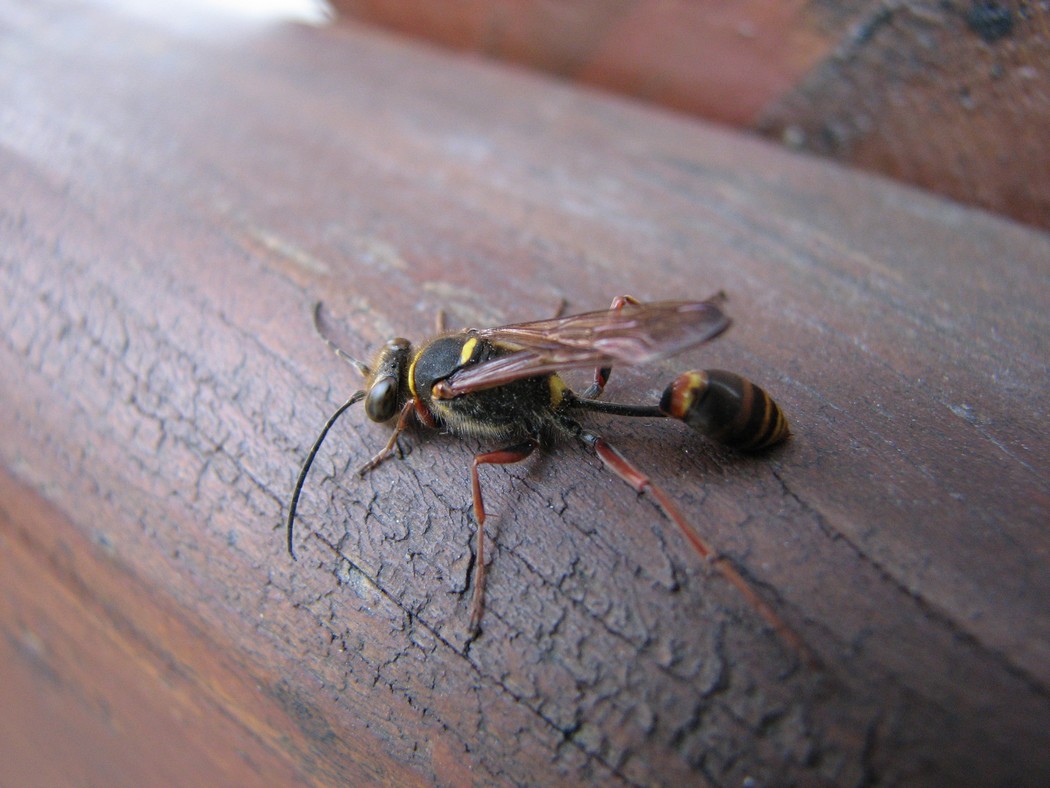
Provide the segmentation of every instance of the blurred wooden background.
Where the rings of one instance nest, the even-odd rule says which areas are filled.
[[[626,2],[533,0],[432,3],[421,0],[332,0],[346,15],[457,49],[477,52],[767,135],[771,139],[1045,228],[1050,227],[1050,78],[1050,10],[1045,3],[974,0],[852,0],[835,3],[794,0],[630,0]]]
[[[688,116],[347,21],[325,27],[249,20],[197,7],[50,1],[0,4],[0,500],[0,785],[229,784],[1045,784],[1050,776],[1050,447],[1047,398],[1049,237],[1041,230]],[[648,368],[617,370],[607,397],[646,402],[681,368],[726,367],[750,376],[777,396],[794,425],[794,441],[762,458],[735,457],[667,424],[592,422],[654,477],[822,659],[819,671],[801,665],[731,586],[702,565],[651,504],[605,473],[586,449],[566,445],[519,466],[482,472],[492,522],[487,617],[480,638],[466,632],[472,540],[468,462],[484,446],[435,434],[406,436],[403,457],[361,480],[352,472],[389,434],[352,412],[331,435],[303,496],[299,563],[286,556],[282,520],[298,468],[323,420],[359,382],[312,334],[310,304],[323,298],[340,344],[363,356],[392,334],[424,337],[443,308],[453,325],[488,325],[548,316],[564,298],[573,309],[603,308],[612,296],[701,297],[726,289],[734,327],[710,346]],[[808,65],[795,63],[736,123],[756,127],[833,57],[815,48]],[[1024,38],[1023,22],[976,48],[994,54]],[[916,15],[904,5],[869,35],[876,42]],[[768,40],[770,22],[739,28],[733,41]],[[850,15],[828,21],[824,41],[836,42]]]

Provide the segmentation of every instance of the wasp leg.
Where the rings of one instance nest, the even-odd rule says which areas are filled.
[[[502,449],[476,455],[473,460],[471,470],[474,515],[477,523],[477,536],[476,559],[474,574],[474,592],[471,606],[470,629],[472,634],[478,632],[484,604],[484,585],[486,568],[484,558],[484,523],[486,518],[479,478],[478,467],[484,464],[509,464],[519,462],[527,458],[538,445],[538,440],[531,438],[518,444]]]
[[[599,458],[606,467],[630,485],[639,493],[648,492],[668,518],[676,525],[700,556],[711,563],[744,597],[786,644],[791,646],[808,665],[815,666],[819,664],[814,654],[802,640],[758,594],[728,558],[717,553],[693,528],[668,495],[602,437],[580,428],[578,434],[579,438],[594,449]]]
[[[358,470],[358,475],[363,476],[387,459],[394,449],[399,436],[407,426],[408,421],[416,410],[416,399],[410,399],[403,406],[395,427],[387,443],[382,450],[375,455]]]
[[[590,399],[595,399],[601,396],[605,386],[607,385],[612,369],[611,367],[599,367],[595,370],[593,383],[585,391],[582,395],[583,398]],[[629,295],[625,295],[614,298],[609,308],[612,311],[619,311],[626,304],[640,304],[639,300]]]

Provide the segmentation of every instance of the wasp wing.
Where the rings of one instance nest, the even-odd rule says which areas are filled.
[[[447,398],[502,385],[523,378],[581,367],[641,364],[670,356],[715,337],[727,328],[730,321],[720,308],[725,297],[717,296],[703,302],[669,301],[636,304],[628,303],[619,308],[476,331],[480,337],[515,348],[511,353],[459,369],[440,384],[440,396]]]

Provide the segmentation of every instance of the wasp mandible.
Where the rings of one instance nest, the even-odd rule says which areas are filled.
[[[777,444],[789,436],[789,426],[778,404],[758,386],[732,372],[713,370],[684,372],[668,385],[657,405],[636,405],[607,402],[600,399],[614,366],[642,364],[668,357],[716,337],[731,324],[722,308],[726,296],[720,293],[704,301],[667,301],[643,303],[629,296],[617,297],[607,310],[485,329],[443,330],[416,349],[404,337],[390,339],[368,365],[343,352],[326,337],[320,326],[320,302],[314,307],[314,326],[327,345],[357,368],[367,382],[327,420],[302,466],[294,489],[287,518],[287,550],[295,559],[293,531],[297,503],[310,467],[331,426],[349,407],[363,399],[366,415],[375,422],[397,421],[387,444],[358,470],[362,477],[393,453],[399,435],[413,421],[454,434],[486,439],[503,447],[475,455],[471,467],[473,506],[477,529],[470,627],[476,634],[482,618],[485,580],[484,539],[485,512],[478,471],[481,465],[519,463],[538,447],[558,437],[577,439],[593,449],[603,465],[640,493],[648,493],[701,556],[711,562],[784,640],[805,655],[809,650],[725,557],[717,553],[694,529],[669,496],[600,435],[581,425],[575,416],[588,412],[634,417],[676,418],[708,437],[740,450],[755,451]],[[561,371],[596,366],[593,382],[581,395],[573,392],[560,376]]]

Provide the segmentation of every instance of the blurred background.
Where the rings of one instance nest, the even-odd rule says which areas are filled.
[[[844,0],[569,0],[451,0],[437,4],[423,0],[331,0],[334,13],[452,48],[506,61],[736,127],[1040,227],[1050,227],[1050,81],[1050,10],[1047,3],[976,0]]]

